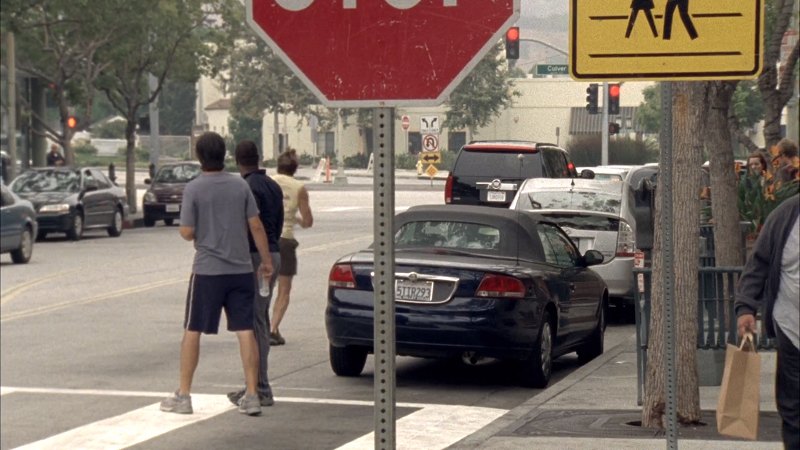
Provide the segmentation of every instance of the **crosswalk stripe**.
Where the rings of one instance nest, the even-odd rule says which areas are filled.
[[[220,395],[192,394],[194,414],[188,415],[166,413],[159,411],[159,403],[152,404],[121,415],[102,420],[55,435],[18,448],[26,450],[41,449],[56,449],[79,448],[83,450],[104,450],[123,449],[140,443],[179,428],[211,418],[234,408],[226,397]]]
[[[166,413],[159,411],[159,403],[154,403],[127,413],[85,425],[17,448],[28,450],[79,448],[83,450],[107,450],[122,449],[133,446],[188,425],[234,410],[226,396],[218,394],[202,394],[192,393],[193,414],[188,415]],[[395,405],[400,408],[417,408],[418,410],[396,421],[397,449],[444,449],[492,422],[508,411],[501,409],[455,405],[444,405],[400,402]],[[163,398],[168,394],[146,391],[40,388],[1,386],[0,394],[5,395],[14,393],[95,395]],[[374,407],[373,401],[296,397],[276,397],[276,403],[304,403]],[[374,433],[369,433],[342,446],[340,450],[367,450],[374,448]]]
[[[500,409],[477,407],[442,405],[430,405],[396,421],[396,448],[400,450],[405,449],[413,450],[420,449],[434,450],[446,448],[487,425],[507,412]],[[374,433],[369,433],[336,449],[339,450],[369,450],[374,448]]]

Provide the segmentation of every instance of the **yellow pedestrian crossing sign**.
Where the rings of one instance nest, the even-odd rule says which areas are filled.
[[[569,58],[571,76],[578,80],[707,80],[756,78],[762,70],[764,23],[764,0],[570,0]]]

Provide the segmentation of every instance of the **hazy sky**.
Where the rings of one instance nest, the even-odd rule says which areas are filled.
[[[569,8],[569,0],[522,0],[521,5],[521,16],[532,16],[543,17],[567,13]]]

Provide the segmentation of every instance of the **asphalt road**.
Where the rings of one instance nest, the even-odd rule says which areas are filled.
[[[0,448],[71,448],[94,449],[123,448],[161,449],[274,448],[287,449],[372,448],[373,412],[373,373],[371,357],[361,378],[338,378],[329,369],[323,318],[328,270],[337,257],[368,245],[372,238],[372,192],[364,189],[312,189],[311,200],[316,226],[298,232],[300,266],[289,311],[281,328],[288,344],[273,349],[270,358],[270,375],[277,403],[258,418],[244,417],[234,410],[223,394],[243,384],[236,336],[223,330],[219,335],[202,337],[201,357],[193,388],[194,416],[169,415],[157,411],[160,399],[177,387],[179,346],[185,296],[193,248],[179,238],[176,227],[129,229],[117,238],[109,238],[104,231],[88,231],[83,240],[74,243],[58,235],[36,244],[31,264],[14,266],[7,255],[0,257],[0,375],[2,390],[0,413]],[[483,426],[539,392],[516,386],[508,366],[498,363],[470,367],[458,364],[398,357],[397,370],[398,448],[443,448]],[[442,202],[441,186],[396,192],[395,203],[398,210],[417,204]],[[608,348],[633,334],[633,325],[611,325],[605,335]],[[553,383],[577,367],[577,359],[569,355],[557,361]]]

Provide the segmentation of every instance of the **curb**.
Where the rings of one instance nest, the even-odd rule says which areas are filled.
[[[487,448],[486,442],[504,430],[524,420],[530,413],[586,378],[622,353],[629,350],[631,345],[635,346],[635,335],[632,335],[598,357],[573,372],[555,384],[548,387],[543,391],[535,395],[526,401],[483,428],[450,446],[448,449],[466,449]]]

